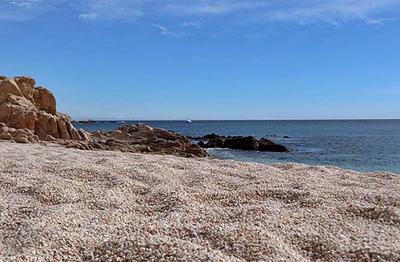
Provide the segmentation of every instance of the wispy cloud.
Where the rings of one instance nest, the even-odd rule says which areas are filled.
[[[337,0],[335,1],[306,1],[301,5],[288,6],[283,9],[279,9],[271,10],[264,15],[265,19],[275,21],[289,21],[301,24],[320,23],[332,24],[334,25],[346,23],[352,21],[362,21],[368,24],[379,21],[382,22],[385,20],[390,18],[385,17],[385,12],[391,10],[400,8],[400,0]]]
[[[400,17],[400,0],[279,0],[189,0],[0,0],[0,20],[25,20],[34,18],[61,8],[66,12],[82,20],[133,21],[143,18],[148,18],[154,21],[172,17],[185,21],[205,16],[210,23],[214,17],[226,17],[225,22],[236,21],[266,22],[270,21],[279,22],[290,22],[301,24],[323,23],[328,24],[341,24],[353,21],[360,21],[370,25],[382,25],[387,22],[394,21]]]
[[[37,16],[40,12],[35,7],[44,4],[39,0],[13,0],[15,1],[7,0],[0,0],[0,20],[15,21],[22,21],[31,19]]]
[[[189,1],[176,1],[172,3],[165,5],[165,11],[168,12],[179,15],[223,15],[254,10],[267,7],[271,5],[273,1],[259,1],[255,0],[251,1],[243,1],[245,0],[237,1],[218,0],[210,1],[206,0],[200,1]]]
[[[184,35],[182,33],[178,33],[170,31],[167,27],[159,24],[154,24],[153,26],[158,29],[159,29],[160,34],[163,35],[167,36],[180,37]]]
[[[12,1],[8,1],[10,5],[15,6],[21,8],[30,8],[36,4],[37,3],[42,2],[39,0],[16,0]]]
[[[370,18],[372,19],[367,19],[366,22],[369,25],[375,25],[382,26],[386,24],[387,23],[392,22],[396,22],[400,21],[400,18]]]
[[[82,0],[79,5],[77,5],[76,11],[81,13],[77,16],[81,19],[86,20],[103,20],[124,21],[126,22],[135,21],[141,17],[143,13],[137,4],[142,1],[113,0]]]

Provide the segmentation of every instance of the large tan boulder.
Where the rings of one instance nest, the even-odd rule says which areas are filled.
[[[36,105],[38,109],[43,110],[49,113],[54,115],[57,113],[56,110],[56,101],[52,93],[48,90],[44,88],[40,87],[35,89],[34,97],[35,105]]]
[[[0,81],[0,93],[1,95],[6,94],[12,94],[18,96],[23,96],[17,84],[14,79],[5,79]]]
[[[35,87],[36,83],[34,79],[24,76],[20,77],[10,78],[0,76],[0,139],[5,140],[13,140],[20,143],[37,142],[43,140],[54,140],[58,139],[69,140],[87,140],[88,136],[85,131],[75,129],[71,123],[70,117],[64,114],[58,113],[56,109],[56,101],[54,95],[48,90],[42,87]]]
[[[36,90],[35,88],[36,84],[35,80],[31,78],[22,76],[20,77],[18,77],[14,78],[14,79],[18,86],[21,91],[22,94],[25,98],[33,103],[35,103],[34,97]]]

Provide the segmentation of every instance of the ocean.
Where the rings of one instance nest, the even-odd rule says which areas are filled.
[[[201,136],[212,133],[223,135],[232,135],[264,137],[287,146],[293,150],[291,153],[279,153],[257,152],[223,149],[208,149],[211,156],[221,159],[229,159],[270,164],[291,162],[315,165],[330,165],[362,172],[387,171],[400,174],[400,120],[311,120],[309,121],[194,121],[190,123],[183,121],[128,121],[124,122],[110,121],[105,121],[83,124],[74,124],[78,128],[82,128],[89,131],[111,131],[124,124],[141,123],[174,131],[187,136]]]

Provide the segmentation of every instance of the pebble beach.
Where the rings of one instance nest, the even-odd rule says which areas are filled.
[[[0,261],[358,261],[400,261],[400,176],[389,173],[359,173],[333,167],[311,166],[300,164],[282,164],[268,165],[201,158],[184,158],[175,156],[67,149],[56,145],[20,144],[0,142]]]

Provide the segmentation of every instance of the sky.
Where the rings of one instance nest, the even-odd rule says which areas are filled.
[[[70,114],[76,119],[168,120],[185,119],[221,120],[238,119],[331,119],[400,118],[400,0],[221,0],[5,0],[0,0],[0,75],[12,76],[25,75],[34,77],[39,85],[49,88],[56,96],[59,111]]]

